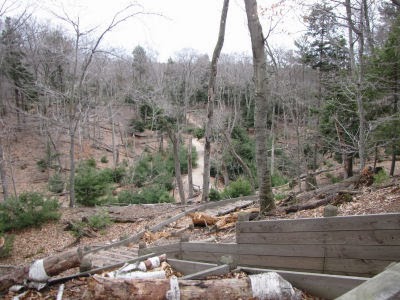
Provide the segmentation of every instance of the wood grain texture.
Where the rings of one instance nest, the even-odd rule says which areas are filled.
[[[391,214],[362,215],[358,216],[343,216],[324,218],[310,218],[287,220],[254,221],[246,222],[239,222],[236,226],[238,234],[245,232],[300,232],[323,231],[335,231],[339,230],[344,231],[348,230],[352,231],[359,230],[388,230],[392,229],[396,230],[400,230],[400,214],[396,213]]]

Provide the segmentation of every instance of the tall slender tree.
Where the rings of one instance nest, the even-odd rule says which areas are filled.
[[[252,46],[254,74],[255,88],[255,118],[254,122],[255,126],[256,158],[259,187],[260,214],[264,214],[276,207],[275,206],[272,190],[271,176],[267,159],[268,155],[267,146],[266,142],[268,137],[267,122],[267,114],[269,106],[268,95],[269,97],[267,67],[267,63],[264,45],[264,38],[261,24],[258,17],[257,0],[245,0],[245,6]]]
[[[215,90],[215,84],[217,72],[217,65],[218,61],[223,45],[224,41],[226,24],[227,16],[229,5],[229,0],[224,0],[223,5],[220,21],[220,26],[217,43],[214,49],[213,55],[210,66],[211,70],[208,85],[208,97],[207,116],[207,120],[205,128],[205,136],[204,159],[203,184],[203,188],[202,201],[209,201],[210,170],[210,166],[211,144],[212,135],[213,117],[214,112]]]

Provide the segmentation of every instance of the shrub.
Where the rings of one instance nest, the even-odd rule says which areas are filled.
[[[204,137],[205,135],[205,129],[203,128],[195,128],[193,131],[193,136],[198,139],[200,139]]]
[[[10,257],[12,253],[15,236],[13,235],[5,235],[3,236],[4,240],[4,244],[0,249],[0,258],[5,258]]]
[[[100,160],[100,162],[106,164],[104,163],[108,163],[109,160],[108,160],[107,156],[102,156]]]
[[[36,163],[38,168],[40,172],[44,172],[48,167],[48,166],[47,162],[43,159],[39,159],[41,160],[37,161],[37,163]]]
[[[243,196],[251,195],[252,193],[252,189],[250,184],[249,181],[241,178],[240,178],[235,181],[230,183],[224,190],[222,194],[222,198],[224,199],[229,198],[235,198]]]
[[[82,204],[86,206],[94,206],[102,203],[98,197],[104,196],[110,188],[111,177],[109,172],[100,171],[93,168],[85,167],[79,168],[75,178],[75,190],[77,202]]]
[[[88,217],[88,226],[95,230],[99,230],[104,229],[109,226],[113,223],[107,211],[103,210],[97,214]]]
[[[144,188],[137,192],[125,191],[121,191],[118,196],[118,202],[126,204],[144,204],[165,203],[170,203],[174,201],[174,200],[170,195],[168,191],[161,186],[157,185],[155,185]]]
[[[128,131],[129,134],[134,134],[136,132],[144,132],[146,127],[146,125],[144,121],[138,119],[135,119],[131,120],[127,131]]]
[[[46,199],[41,194],[33,192],[27,192],[15,197],[10,197],[0,204],[0,229],[3,231],[8,231],[14,229],[20,229],[32,226],[39,226],[51,220],[58,220],[60,216],[59,209],[59,203],[54,199]]]
[[[343,179],[339,176],[334,176],[333,174],[329,173],[327,173],[326,176],[330,181],[333,184],[340,182]]]
[[[49,178],[48,185],[49,191],[53,192],[54,193],[61,193],[64,189],[64,181],[60,173],[55,173],[54,175]]]
[[[126,168],[122,166],[120,166],[113,169],[108,168],[101,170],[98,171],[99,174],[100,172],[102,177],[103,176],[106,178],[108,178],[108,180],[111,184],[112,182],[117,183],[121,183],[124,178],[126,174]]]
[[[273,187],[280,186],[284,185],[284,184],[288,183],[288,182],[287,178],[283,176],[283,175],[278,172],[275,172],[271,177],[271,182]]]
[[[386,170],[382,169],[376,175],[375,173],[373,177],[374,181],[374,185],[381,185],[386,182],[389,178],[389,175],[384,171]]]
[[[221,195],[219,191],[213,188],[211,188],[209,193],[209,197],[210,201],[217,201],[221,200]]]

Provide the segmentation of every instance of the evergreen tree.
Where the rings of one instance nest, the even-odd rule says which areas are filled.
[[[1,42],[4,50],[2,69],[5,76],[9,79],[13,86],[15,103],[17,110],[18,121],[20,121],[20,110],[28,110],[29,108],[27,101],[36,101],[38,98],[38,92],[35,83],[35,79],[25,62],[25,54],[22,49],[23,41],[21,35],[18,31],[16,25],[11,18],[6,18],[5,23],[5,28],[1,35]]]

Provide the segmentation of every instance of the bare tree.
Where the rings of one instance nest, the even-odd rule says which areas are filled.
[[[205,136],[204,159],[203,186],[202,203],[209,200],[210,171],[211,140],[212,136],[212,129],[214,108],[215,94],[215,84],[217,72],[217,65],[224,41],[225,32],[227,15],[229,6],[229,0],[224,0],[223,5],[220,22],[220,25],[217,43],[214,49],[210,67],[211,69],[208,86],[208,97],[207,116],[207,120],[205,128]]]
[[[267,147],[266,143],[268,134],[266,121],[268,108],[268,86],[267,63],[264,46],[264,38],[261,25],[258,17],[257,4],[257,0],[244,0],[252,46],[254,72],[255,90],[255,129],[256,157],[257,171],[259,186],[260,214],[264,214],[271,210],[275,207],[274,198],[272,192],[271,176],[267,160]]]
[[[132,3],[115,14],[109,23],[105,28],[88,48],[84,55],[83,59],[80,58],[82,38],[94,32],[94,28],[86,31],[82,31],[79,18],[75,22],[65,11],[63,15],[56,15],[72,27],[75,35],[75,39],[74,58],[72,64],[73,68],[72,75],[72,80],[68,89],[61,96],[67,100],[68,110],[68,129],[70,140],[70,149],[69,153],[70,165],[70,173],[69,186],[70,200],[69,204],[72,208],[75,204],[75,140],[77,131],[81,121],[87,112],[89,102],[85,101],[84,92],[84,85],[88,72],[90,66],[94,58],[95,54],[99,52],[99,47],[106,34],[112,30],[117,26],[128,19],[143,13],[141,10],[137,12],[130,13],[131,9],[136,8]]]

